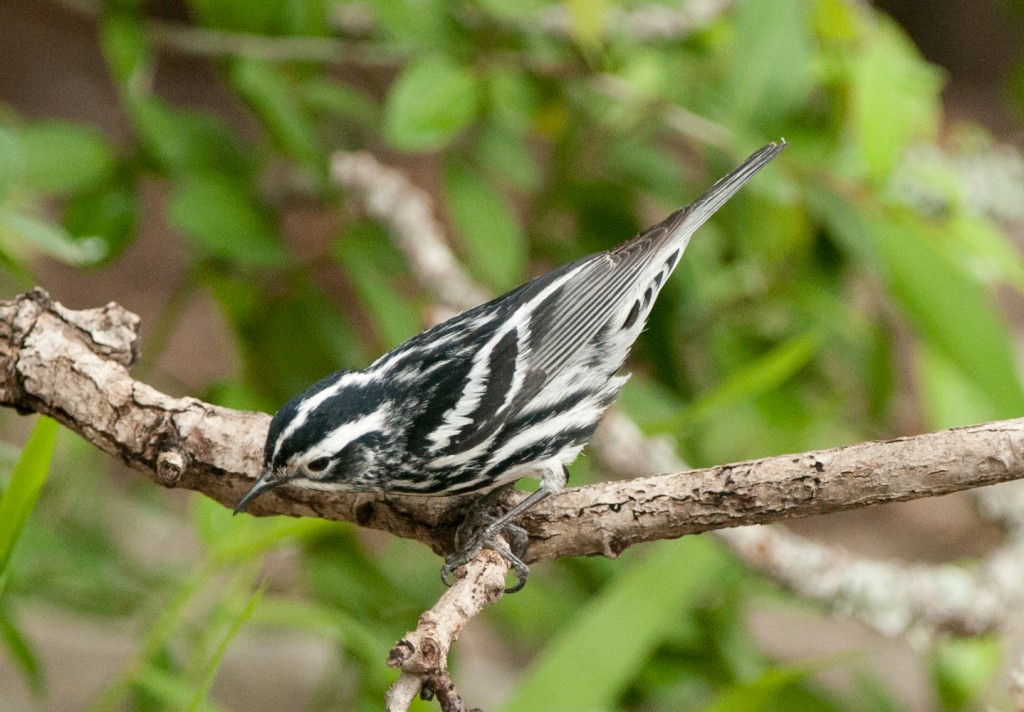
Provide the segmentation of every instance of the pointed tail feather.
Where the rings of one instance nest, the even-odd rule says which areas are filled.
[[[665,242],[684,241],[691,235],[731,198],[759,171],[778,156],[788,143],[783,139],[765,146],[753,154],[739,166],[718,181],[703,195],[688,206],[677,211],[663,222],[666,228]]]
[[[638,293],[644,295],[635,315],[622,317],[634,324],[645,319],[657,293],[677,264],[690,236],[756,173],[775,158],[785,147],[785,141],[767,145],[748,158],[744,163],[713,185],[707,193],[685,208],[678,210],[657,226],[609,251],[584,258],[579,273],[557,289],[557,301],[539,302],[536,308],[547,311],[535,323],[533,313],[529,325],[534,341],[531,366],[544,372],[545,377],[538,382],[537,390],[552,379],[582,345],[588,343],[618,310],[627,309]],[[647,293],[642,292],[650,284]]]

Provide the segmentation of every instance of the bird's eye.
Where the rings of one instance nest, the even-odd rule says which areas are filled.
[[[306,468],[312,472],[323,472],[328,466],[331,460],[327,457],[319,457],[307,463]]]

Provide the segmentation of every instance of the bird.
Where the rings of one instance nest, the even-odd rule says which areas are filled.
[[[454,572],[486,545],[505,557],[519,580],[509,591],[520,590],[527,580],[525,531],[513,521],[533,505],[566,487],[569,464],[590,440],[605,410],[613,403],[629,376],[619,374],[632,346],[640,334],[656,298],[698,228],[787,146],[784,139],[764,146],[688,206],[678,209],[658,224],[614,248],[582,257],[419,333],[360,370],[340,370],[311,385],[280,408],[272,418],[265,444],[262,473],[235,505],[236,515],[261,494],[282,486],[316,490],[438,496],[475,495],[479,510],[467,515],[456,539],[456,551],[446,558],[440,578],[449,585]],[[486,511],[498,494],[526,476],[539,480],[538,489],[505,512],[493,515]]]

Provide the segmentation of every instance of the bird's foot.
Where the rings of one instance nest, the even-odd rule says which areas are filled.
[[[543,487],[502,513],[498,514],[506,505],[505,499],[515,486],[510,484],[489,493],[469,506],[462,523],[456,532],[455,543],[456,552],[447,558],[441,572],[442,581],[447,585],[454,581],[454,571],[469,561],[484,545],[498,552],[508,562],[518,578],[517,584],[507,589],[506,594],[521,590],[525,584],[530,570],[523,560],[526,554],[529,538],[526,530],[511,521],[553,492]]]
[[[451,586],[455,580],[454,572],[467,563],[485,546],[497,552],[507,561],[517,577],[517,583],[505,589],[505,593],[515,593],[525,586],[529,573],[529,568],[523,561],[528,545],[528,536],[526,530],[519,526],[508,522],[496,522],[486,528],[468,544],[446,558],[441,570],[441,580],[447,586]]]

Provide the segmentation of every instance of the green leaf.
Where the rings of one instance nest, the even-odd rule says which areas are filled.
[[[119,706],[111,704],[100,708],[93,706],[90,712],[114,712],[121,709],[131,709],[143,712],[155,712],[159,710],[175,710],[182,709],[193,700],[194,692],[194,683],[190,680],[168,671],[166,668],[154,664],[146,667],[138,673],[137,679],[133,680],[133,686],[146,693],[148,705],[136,703],[131,706],[125,705]],[[203,712],[230,712],[225,708],[209,701],[203,701],[199,708]]]
[[[992,405],[992,418],[1016,417],[1024,412],[1024,393],[1017,370],[1017,359],[1010,334],[982,287],[957,264],[948,259],[936,245],[939,236],[911,220],[896,221],[874,221],[872,230],[888,269],[890,288],[921,335],[959,367],[981,392],[987,395]]]
[[[986,420],[1019,416],[1024,410],[1024,393],[1017,370],[1017,358],[1011,336],[981,284],[939,246],[946,237],[941,229],[930,227],[910,214],[876,210],[863,215],[853,206],[832,194],[816,190],[810,196],[824,213],[832,234],[846,247],[875,270],[922,339],[956,366],[975,388],[987,398],[991,409]]]
[[[73,196],[65,207],[64,226],[70,234],[79,239],[94,237],[101,239],[105,244],[104,260],[109,261],[121,253],[131,242],[138,218],[139,204],[137,185],[131,179],[116,179],[93,190]]]
[[[442,148],[476,119],[478,99],[476,79],[470,71],[443,57],[429,57],[412,63],[406,67],[391,86],[386,100],[384,120],[384,137],[397,149],[408,151],[422,151]]]
[[[24,675],[33,694],[38,695],[43,693],[46,686],[45,671],[30,643],[18,627],[10,609],[4,600],[0,597],[0,638],[9,655]]]
[[[814,26],[817,33],[827,40],[835,42],[851,41],[855,39],[863,23],[860,15],[861,7],[850,6],[841,0],[818,0],[814,4]]]
[[[160,99],[146,98],[132,104],[136,128],[145,147],[163,171],[172,176],[196,173],[222,173],[235,175],[250,171],[250,162],[236,135],[220,120],[201,112],[173,107]]]
[[[338,9],[336,0],[286,0],[280,20],[281,30],[289,35],[310,36],[321,36],[328,37],[334,34],[333,19]]]
[[[729,688],[712,704],[704,708],[703,712],[758,712],[762,710],[769,712],[780,708],[779,699],[790,689],[817,671],[818,665],[797,665],[769,669],[754,680]]]
[[[645,432],[665,423],[678,416],[684,401],[680,395],[659,381],[642,372],[633,374],[623,388],[617,403]]]
[[[10,481],[0,500],[0,596],[7,578],[8,569],[13,551],[30,513],[34,508],[40,492],[47,478],[56,440],[57,422],[45,417],[40,417],[33,429],[12,472]]]
[[[666,621],[677,619],[716,583],[726,559],[707,537],[688,537],[673,542],[661,542],[648,548],[644,560],[617,575],[607,587],[579,611],[533,663],[501,709],[518,712],[557,710],[561,712],[590,712],[594,710],[617,708],[617,699],[639,668],[653,653],[668,631]]]
[[[242,626],[249,619],[261,600],[267,584],[266,579],[248,599],[245,604],[231,620],[228,628],[218,642],[213,654],[208,662],[201,681],[195,687],[195,691],[191,701],[187,708],[188,712],[197,712],[205,707],[206,699],[213,684],[216,674],[231,641],[235,637]]]
[[[986,282],[1000,281],[1009,285],[1024,295],[1024,257],[1008,235],[990,220],[979,217],[958,216],[948,222],[951,239],[949,243],[952,259],[963,260],[973,273]]]
[[[120,671],[96,698],[90,708],[91,712],[114,712],[122,708],[124,699],[137,684],[150,690],[160,698],[173,701],[178,707],[190,698],[191,685],[183,685],[183,679],[167,674],[156,665],[158,656],[182,625],[189,607],[203,587],[218,571],[209,564],[193,571],[187,576],[177,578],[169,588],[162,591],[165,598],[153,609],[159,613],[146,630],[134,655],[124,663]]]
[[[512,288],[524,280],[528,251],[527,241],[518,220],[501,195],[481,176],[464,164],[452,160],[445,164],[444,183],[447,206],[453,221],[467,248],[469,265],[487,284],[501,291]]]
[[[353,120],[364,126],[375,129],[379,128],[381,111],[373,100],[360,90],[325,77],[316,76],[302,86],[302,95],[305,102],[309,107],[331,113],[342,118]]]
[[[194,246],[214,257],[224,258],[243,264],[266,267],[284,264],[287,256],[274,221],[249,193],[245,186],[220,176],[197,176],[187,178],[176,185],[171,197],[168,209],[169,220]]]
[[[525,20],[552,4],[548,0],[520,0],[514,3],[510,3],[505,0],[476,0],[475,4],[497,18],[502,19],[508,18],[517,21]]]
[[[313,518],[257,518],[249,516],[234,516],[230,509],[207,497],[196,495],[192,500],[192,519],[199,537],[209,551],[211,559],[221,564],[232,563],[254,560],[280,545],[284,541],[308,540],[331,530],[336,524]]]
[[[264,123],[277,145],[297,159],[309,165],[317,165],[322,162],[320,142],[313,122],[301,104],[292,79],[286,75],[282,69],[269,63],[244,58],[235,60],[231,67],[230,78],[233,85],[247,101],[252,109]]]
[[[570,33],[574,40],[582,47],[589,50],[596,50],[603,40],[609,15],[609,4],[604,0],[566,0],[564,4],[568,10]]]
[[[871,179],[885,179],[901,159],[904,149],[914,140],[929,138],[935,135],[941,114],[939,93],[942,85],[940,72],[925,62],[911,42],[895,23],[878,17],[866,44],[855,56],[851,70],[852,95],[850,104],[852,137]]]
[[[977,709],[1002,668],[1002,642],[996,637],[952,638],[940,640],[934,647],[931,660],[930,671],[945,710],[954,711]]]
[[[813,88],[811,69],[813,65],[813,40],[811,31],[810,4],[799,0],[749,0],[738,5],[735,12],[735,45],[730,83],[734,120],[738,126],[752,125],[773,128],[806,103]]]
[[[537,89],[523,70],[502,67],[491,71],[485,76],[488,114],[504,129],[521,134],[528,130],[539,107],[540,103]]]
[[[153,70],[153,56],[148,37],[139,17],[110,12],[102,23],[100,29],[100,42],[106,62],[115,80],[123,91],[130,97],[142,97],[147,90]]]
[[[402,45],[409,45],[419,49],[450,46],[446,42],[452,35],[452,25],[448,15],[450,3],[445,0],[377,0],[364,6],[370,10],[388,35]]]
[[[45,192],[66,193],[90,188],[110,178],[115,168],[116,154],[112,145],[101,132],[90,126],[64,121],[47,120],[26,125],[19,132],[22,156],[21,183],[29,188]]]
[[[40,219],[30,214],[0,207],[0,242],[23,240],[34,248],[67,264],[84,266],[97,264],[107,256],[107,246],[102,238],[94,236],[74,237],[61,227]]]
[[[526,192],[534,192],[540,189],[543,178],[542,169],[535,157],[525,146],[523,136],[494,126],[487,126],[477,133],[474,153],[482,168],[486,169],[489,174],[505,180],[513,186]]]
[[[985,422],[990,419],[992,411],[990,401],[949,358],[929,345],[925,345],[915,355],[916,370],[924,409],[930,429],[937,430]]]
[[[681,173],[678,159],[648,136],[635,134],[611,141],[605,146],[608,169],[614,177],[628,185],[650,192],[671,205],[680,200],[680,186],[685,185],[685,181]]]
[[[321,289],[306,279],[297,279],[272,292],[240,276],[220,276],[208,283],[234,330],[250,383],[259,384],[261,390],[280,404],[318,379],[342,366],[366,365],[369,359],[358,334]]]
[[[698,399],[670,420],[655,425],[653,429],[657,431],[674,431],[691,426],[737,403],[755,398],[778,387],[792,378],[814,358],[821,346],[821,334],[816,331],[809,331],[782,343],[733,374],[718,386]]]
[[[333,254],[336,261],[344,268],[346,277],[355,287],[363,304],[370,310],[387,348],[392,348],[422,330],[421,313],[416,304],[402,293],[402,287],[408,284],[410,279],[402,258],[376,226],[360,226],[348,231],[336,242]]]

